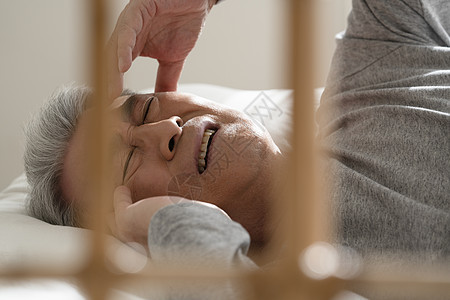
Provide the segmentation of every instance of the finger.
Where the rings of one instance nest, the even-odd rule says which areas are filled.
[[[121,95],[123,90],[123,73],[121,73],[116,69],[114,70],[110,70],[108,73],[108,97],[111,101],[115,99]]]
[[[122,92],[123,88],[123,74],[119,71],[117,63],[117,38],[116,34],[113,34],[108,42],[106,51],[107,59],[107,71],[108,95],[109,99],[112,100],[120,96]]]
[[[140,4],[137,1],[129,3],[121,14],[117,23],[115,30],[117,33],[117,48],[118,68],[120,72],[125,73],[131,66],[133,58],[132,53],[137,51],[139,52],[143,49],[136,49],[136,45],[137,37],[141,31],[144,24],[142,15],[142,11],[140,8]]]
[[[120,186],[115,189],[114,194],[114,210],[116,214],[123,212],[128,207],[132,204],[131,192],[129,188],[125,186]]]
[[[135,46],[137,34],[139,33],[143,26],[142,17],[139,16],[139,9],[130,5],[135,2],[130,2],[121,13],[119,17],[109,42],[108,49],[109,58],[108,65],[108,97],[112,100],[120,96],[123,90],[123,74],[131,68],[132,60],[132,51]]]
[[[176,91],[178,82],[184,65],[184,60],[180,60],[182,61],[166,63],[168,62],[159,61],[159,65],[157,73],[156,83],[155,88],[155,92],[163,92]]]
[[[117,55],[118,61],[117,60],[118,66],[118,71],[122,73],[127,72],[131,66],[132,62],[132,53],[136,45],[136,41],[137,33],[135,29],[124,23],[118,33]]]

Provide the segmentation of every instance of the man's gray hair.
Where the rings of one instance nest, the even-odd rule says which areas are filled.
[[[77,123],[80,116],[86,108],[88,96],[92,93],[88,87],[71,85],[61,88],[54,93],[28,125],[25,130],[26,138],[26,144],[24,158],[26,176],[31,189],[28,199],[28,211],[31,216],[55,225],[80,226],[76,208],[71,202],[63,199],[60,184],[60,179],[62,174],[64,158],[67,146],[76,128]]]

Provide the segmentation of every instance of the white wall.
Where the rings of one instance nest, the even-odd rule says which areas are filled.
[[[57,86],[63,83],[83,79],[83,47],[79,45],[81,38],[81,33],[78,29],[78,23],[85,24],[86,20],[82,16],[77,1],[57,0],[0,0],[0,82],[1,86],[0,133],[1,148],[0,163],[0,188],[4,187],[12,179],[22,172],[23,136],[22,132],[23,124]]]
[[[23,136],[22,132],[23,124],[57,86],[73,81],[84,82],[88,71],[86,37],[89,27],[88,15],[85,10],[88,0],[0,0],[0,77],[2,105],[0,111],[0,189],[7,185],[12,179],[22,172]],[[199,82],[223,85],[237,88],[252,89],[287,88],[286,67],[288,61],[285,52],[286,31],[284,27],[286,16],[286,0],[228,0],[213,8],[208,19],[203,33],[187,63],[181,79],[182,83]],[[334,45],[333,35],[344,28],[345,18],[349,8],[349,0],[316,0],[319,11],[318,34],[319,71],[316,80],[316,86],[323,85]],[[153,85],[155,78],[156,64],[150,60],[140,58],[126,77],[127,86],[134,89],[142,89]],[[109,0],[113,4],[110,28],[127,0]]]

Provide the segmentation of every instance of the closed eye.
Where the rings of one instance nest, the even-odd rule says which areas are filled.
[[[142,121],[141,123],[144,124],[146,123],[146,120],[148,115],[150,111],[150,107],[152,102],[154,98],[155,97],[150,97],[146,102],[144,106],[144,111]]]
[[[144,105],[142,120],[141,125],[145,124],[146,123],[145,121],[150,111],[150,107],[154,97],[149,97],[151,98],[147,99]],[[131,151],[129,153],[125,162],[122,179],[122,183],[124,183],[128,167],[136,147],[133,147]]]

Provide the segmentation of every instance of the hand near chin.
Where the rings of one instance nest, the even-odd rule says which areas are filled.
[[[111,68],[108,75],[109,81],[110,97],[114,98],[120,95],[123,87],[123,75],[131,66],[133,60],[139,56],[143,56],[157,59],[159,63],[155,92],[176,91],[177,83],[187,56],[193,48],[199,36],[206,17],[216,0],[131,0],[121,13],[108,44],[109,59],[108,64]]]
[[[119,239],[124,242],[136,242],[147,248],[147,235],[151,219],[156,212],[163,207],[174,204],[173,200],[167,196],[154,197],[143,199],[133,204],[130,190],[124,186],[119,186],[114,193],[114,217],[110,225],[112,233]]]

